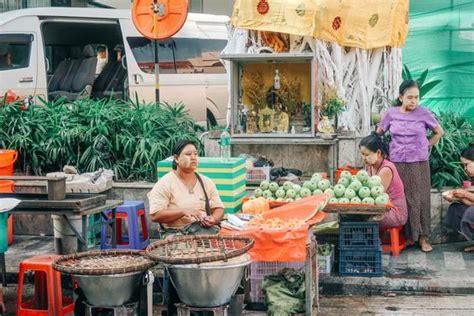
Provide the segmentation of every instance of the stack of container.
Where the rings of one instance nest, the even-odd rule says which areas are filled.
[[[379,235],[379,226],[378,222],[348,222],[340,221],[339,244],[339,274],[345,276],[383,276],[382,263],[382,250]]]
[[[14,176],[14,165],[18,157],[18,153],[16,150],[0,149],[0,176]],[[0,252],[4,252],[8,248],[7,245],[11,245],[13,241],[13,215],[6,213],[0,215],[0,235],[3,236],[4,235],[3,230],[4,228],[7,238],[7,243],[5,243],[5,249],[0,250]],[[7,180],[0,180],[0,193],[8,193],[13,192],[14,182]],[[0,248],[2,248],[3,243],[0,243]]]

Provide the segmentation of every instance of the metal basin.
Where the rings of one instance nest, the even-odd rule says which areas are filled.
[[[143,279],[144,271],[131,273],[108,275],[74,275],[80,288],[82,289],[88,303],[94,306],[107,307],[119,306],[135,300]]]
[[[204,264],[198,265],[194,264],[186,265],[171,265],[167,266],[172,282],[176,289],[179,297],[182,302],[189,306],[198,307],[213,307],[223,305],[229,303],[233,294],[235,293],[242,279],[245,269],[251,262],[249,255],[239,257],[241,262],[236,262],[231,259],[228,263],[216,264]]]

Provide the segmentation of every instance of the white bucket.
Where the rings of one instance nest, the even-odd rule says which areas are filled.
[[[55,249],[56,253],[61,255],[73,253],[76,253],[78,248],[78,240],[75,233],[62,215],[52,215],[54,232],[54,239]],[[82,216],[78,215],[68,215],[67,217],[71,225],[75,228],[77,232],[82,233]]]

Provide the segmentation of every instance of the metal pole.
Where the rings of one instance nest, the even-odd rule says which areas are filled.
[[[153,23],[155,39],[154,40],[154,62],[155,84],[155,102],[158,103],[160,102],[160,94],[159,73],[159,53],[158,30],[158,26],[157,15],[163,16],[164,12],[163,4],[158,5],[156,0],[154,0],[152,7],[154,13],[153,18]]]
[[[160,102],[160,93],[159,74],[159,47],[158,49],[159,44],[157,39],[155,39],[154,42],[154,61],[155,85],[155,102],[158,103]]]

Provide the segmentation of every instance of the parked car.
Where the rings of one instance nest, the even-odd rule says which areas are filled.
[[[155,87],[153,42],[143,37],[136,29],[133,24],[130,10],[80,8],[34,8],[7,12],[0,15],[0,96],[10,89],[20,96],[40,96],[49,100],[61,97],[73,100],[87,96],[101,98],[139,99],[144,102],[153,102],[155,98]],[[160,87],[160,99],[169,103],[183,102],[194,119],[200,123],[213,125],[225,123],[228,96],[226,71],[218,56],[227,43],[227,24],[230,18],[222,16],[190,13],[183,28],[173,37],[159,42]],[[99,47],[106,49],[106,61],[100,60],[106,65],[97,77],[96,71],[97,63],[97,51]],[[118,51],[122,51],[123,59],[117,58]]]

